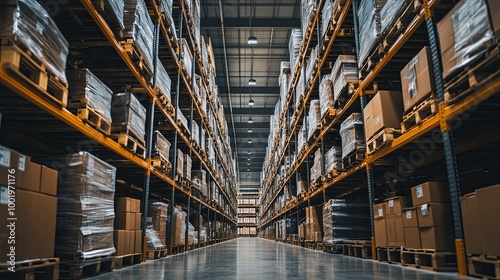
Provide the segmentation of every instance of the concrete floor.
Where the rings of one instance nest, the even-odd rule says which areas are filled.
[[[89,279],[95,280],[124,279],[131,279],[135,280],[144,279],[158,280],[167,279],[215,279],[219,280],[236,279],[246,280],[269,279],[281,279],[285,280],[300,279],[376,279],[384,280],[391,279],[412,279],[425,280],[458,279],[455,273],[438,273],[392,265],[339,255],[328,254],[299,247],[258,238],[238,238],[230,241],[181,254],[137,265]]]

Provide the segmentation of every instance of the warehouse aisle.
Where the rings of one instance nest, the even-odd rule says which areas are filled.
[[[420,280],[457,279],[454,274],[437,273],[389,265],[360,259],[329,254],[258,238],[239,238],[234,240],[156,261],[147,263],[90,279],[94,280],[115,279],[152,279],[156,280],[167,279],[215,279],[219,280],[236,279],[246,279],[250,280],[263,279],[351,279],[416,279]]]

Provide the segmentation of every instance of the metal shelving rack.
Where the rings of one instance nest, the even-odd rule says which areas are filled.
[[[259,195],[251,194],[245,194],[241,193],[237,196],[238,202],[238,209],[247,209],[249,208],[254,209],[253,213],[238,213],[238,218],[253,218],[255,219],[255,223],[242,223],[238,222],[238,227],[241,228],[248,228],[248,227],[256,229],[258,225],[257,222],[258,213],[258,209],[260,205],[258,202],[259,198]],[[250,199],[255,201],[255,203],[251,204],[245,203],[241,203],[245,199]],[[239,234],[239,236],[256,236],[256,234],[255,234],[249,233],[251,234]]]
[[[398,36],[369,73],[359,82],[358,86],[342,108],[338,110],[330,122],[323,126],[318,135],[311,143],[307,143],[304,151],[297,151],[297,162],[289,170],[284,180],[276,187],[269,176],[262,186],[260,220],[259,231],[271,226],[275,220],[296,215],[298,220],[302,207],[311,205],[313,201],[321,205],[326,199],[326,192],[349,185],[329,196],[337,198],[349,196],[361,191],[369,197],[371,212],[377,184],[384,181],[379,177],[388,166],[387,157],[405,152],[405,147],[438,129],[443,141],[443,149],[428,157],[423,165],[430,164],[443,159],[449,184],[453,211],[453,220],[455,228],[457,261],[460,275],[467,275],[466,255],[464,248],[460,209],[460,189],[456,155],[473,149],[499,138],[487,135],[478,139],[470,139],[458,146],[453,145],[453,129],[450,124],[451,121],[496,95],[500,90],[500,78],[496,77],[489,83],[482,86],[466,97],[450,105],[444,101],[444,83],[441,76],[442,72],[436,22],[437,14],[447,13],[454,4],[443,0],[423,0],[419,9],[402,34]],[[316,189],[308,189],[304,196],[295,197],[280,211],[273,214],[270,210],[283,189],[293,178],[298,179],[298,172],[303,164],[309,165],[309,157],[320,144],[323,148],[321,152],[325,153],[323,141],[331,131],[338,130],[340,123],[350,111],[356,110],[354,105],[359,103],[361,109],[365,106],[369,97],[375,93],[377,77],[389,66],[400,62],[392,62],[393,58],[410,48],[407,43],[416,36],[417,31],[427,33],[427,43],[432,49],[432,66],[435,74],[436,94],[439,103],[438,112],[419,125],[411,129],[384,147],[365,157],[366,159],[331,179],[324,180]],[[306,107],[314,87],[321,75],[321,69],[330,59],[329,54],[337,38],[345,37],[349,29],[354,29],[356,48],[359,44],[357,14],[358,0],[347,0],[342,10],[333,17],[337,25],[332,25],[326,33],[329,40],[319,41],[321,51],[312,82],[306,85],[306,94],[296,111],[296,118],[287,136],[284,147],[275,165],[271,164],[264,170],[265,174],[275,174],[287,153],[292,155],[288,148],[297,142],[297,132],[300,119]],[[291,101],[298,79],[298,72],[310,47],[311,37],[315,34],[309,30],[315,28],[324,0],[320,0],[315,15],[309,24],[308,33],[304,36],[298,61],[287,97],[286,108]],[[372,256],[376,257],[373,223],[373,213],[371,213],[372,221]],[[353,17],[352,26],[346,26],[345,21],[350,9]],[[276,137],[270,155],[274,155],[279,141]],[[285,122],[285,110],[280,119],[280,132]],[[412,57],[418,51],[412,50]]]
[[[141,87],[140,91],[145,93],[149,101],[147,109],[146,138],[146,159],[141,158],[123,147],[115,141],[87,125],[82,120],[66,109],[47,100],[42,93],[8,74],[6,68],[0,66],[0,82],[11,90],[15,96],[20,96],[29,101],[22,106],[35,106],[41,109],[40,113],[59,125],[66,126],[65,129],[77,134],[80,141],[89,140],[96,145],[95,149],[104,154],[113,161],[121,163],[117,166],[119,172],[139,174],[143,173],[142,186],[130,185],[123,190],[126,194],[133,194],[137,196],[142,196],[142,213],[148,213],[148,202],[150,195],[170,203],[171,210],[176,200],[184,201],[187,209],[187,213],[194,212],[201,214],[206,211],[207,218],[231,224],[229,231],[236,232],[237,222],[235,172],[232,168],[233,164],[225,162],[225,158],[232,159],[229,144],[222,140],[225,155],[222,155],[222,148],[214,141],[215,153],[223,168],[225,175],[230,180],[230,187],[227,191],[224,187],[222,178],[208,160],[207,155],[202,151],[195,148],[190,139],[177,124],[176,117],[170,114],[167,106],[158,99],[153,75],[153,84],[150,85],[138,67],[130,57],[111,28],[103,17],[96,9],[91,0],[81,0],[68,6],[68,10],[86,11],[89,17],[101,32],[99,36],[105,38],[105,45],[113,48],[118,59],[127,68],[128,74],[135,78],[134,83]],[[208,133],[215,140],[214,128],[210,127],[207,116],[203,112],[191,85],[196,81],[188,77],[179,58],[181,57],[180,48],[171,29],[167,18],[161,14],[159,5],[156,0],[147,1],[155,25],[154,52],[154,69],[157,64],[163,62],[156,59],[160,43],[167,44],[169,51],[169,56],[172,60],[177,73],[177,93],[179,93],[181,84],[191,99],[190,114],[192,121],[194,112],[200,118]],[[190,189],[184,187],[174,179],[177,147],[181,144],[188,149],[191,156],[195,156],[209,176],[207,182],[209,189],[212,181],[216,184],[222,194],[227,205],[226,209],[213,204],[206,200],[194,195]],[[171,177],[152,166],[151,159],[152,136],[155,120],[159,117],[167,121],[175,136],[172,145],[174,153],[173,162],[174,167]],[[179,37],[186,35],[182,30],[182,23],[188,24],[188,19],[182,15],[186,13],[184,0],[180,0],[173,5],[179,8]],[[193,63],[193,72],[189,76],[194,78],[195,68],[195,64],[202,70],[201,54],[198,48],[193,48],[196,59]],[[216,112],[215,108],[214,93],[209,90],[208,99],[213,111]],[[224,120],[220,120],[215,113],[218,130],[222,132]],[[204,71],[198,73],[206,84],[208,80]],[[24,102],[15,97],[8,96],[9,102]],[[145,235],[146,215],[143,215],[142,228]],[[216,241],[222,241],[234,236],[234,234],[229,234]],[[191,36],[191,46],[195,46],[194,37]],[[197,204],[193,212],[190,208],[193,203]],[[169,236],[172,236],[172,228],[169,228]],[[167,241],[172,254],[169,237]],[[170,196],[168,200],[167,193],[170,187]],[[171,220],[174,211],[169,211]],[[176,93],[177,104],[180,96]],[[117,179],[126,184],[126,180]],[[127,171],[120,169],[125,166]]]

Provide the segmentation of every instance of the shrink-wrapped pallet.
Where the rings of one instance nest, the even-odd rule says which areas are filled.
[[[124,33],[124,37],[133,39],[135,47],[137,48],[142,57],[147,68],[152,72],[153,68],[153,50],[154,26],[151,17],[150,18],[146,4],[144,0],[125,0],[124,21],[125,28]]]
[[[171,144],[161,133],[160,131],[156,130],[153,135],[153,143],[152,156],[159,156],[168,161],[169,161],[169,155]]]
[[[337,100],[348,83],[357,83],[359,79],[359,72],[357,64],[356,56],[352,55],[340,55],[337,59],[332,69],[330,77],[331,77],[333,85],[334,100]]]
[[[333,84],[331,80],[331,76],[332,75],[328,74],[324,76],[323,77],[319,87],[319,91],[321,119],[334,107],[334,103]]]
[[[340,135],[342,139],[342,160],[354,152],[359,149],[364,149],[365,147],[363,119],[361,113],[353,113],[341,124],[340,131]]]
[[[111,108],[112,116],[112,131],[120,133],[127,129],[135,135],[138,139],[144,141],[145,129],[146,114],[146,110],[138,100],[132,93],[117,93],[113,95]]]
[[[370,224],[369,206],[367,201],[351,201],[344,199],[331,199],[323,205],[323,226],[324,234],[323,243],[330,245],[341,243],[345,240],[369,240],[371,235]]]
[[[310,104],[308,118],[308,139],[310,139],[316,130],[317,130],[321,123],[321,115],[320,102],[318,99],[310,100]]]
[[[359,24],[360,32],[358,33],[363,35],[360,38],[360,42],[359,59],[358,64],[360,68],[364,64],[370,53],[375,47],[378,43],[381,35],[381,28],[380,11],[383,7],[386,1],[387,0],[362,0],[360,4],[358,12]]]

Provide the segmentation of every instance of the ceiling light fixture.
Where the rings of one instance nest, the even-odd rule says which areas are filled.
[[[247,165],[250,166],[250,162],[248,162]]]
[[[250,168],[247,168],[247,171],[250,171]]]
[[[249,151],[246,153],[250,155],[251,153],[251,151]]]
[[[249,158],[246,160],[250,161],[252,159]]]
[[[250,35],[248,38],[248,44],[251,45],[256,45],[258,43],[257,38],[256,36]]]
[[[249,106],[254,106],[255,104],[254,100],[252,99],[250,99],[248,103]]]
[[[248,82],[249,87],[250,86],[254,86],[257,85],[257,81],[253,78],[250,78]]]
[[[253,119],[250,117],[249,116],[248,122],[249,124],[253,123]]]
[[[251,133],[252,131],[252,129],[250,127],[248,130],[248,133]]]
[[[250,144],[252,143],[252,140],[250,139],[248,139],[247,143]]]

